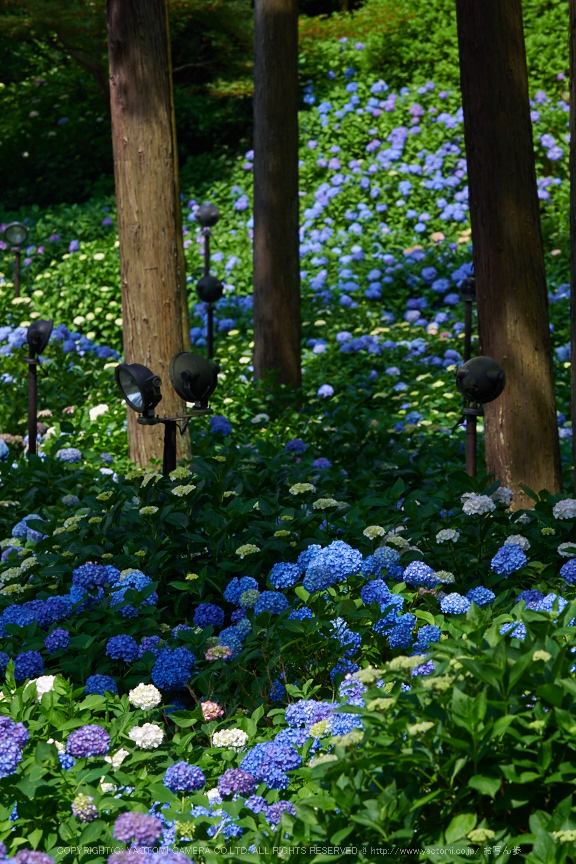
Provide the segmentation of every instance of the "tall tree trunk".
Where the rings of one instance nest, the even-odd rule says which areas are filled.
[[[488,472],[515,491],[514,509],[534,506],[530,498],[520,489],[523,483],[537,492],[545,488],[553,494],[561,490],[561,470],[549,328],[547,292],[531,126],[521,0],[456,0],[462,95],[481,353],[492,357],[503,365],[507,378],[504,394],[486,406],[486,460]]]
[[[570,201],[571,285],[570,308],[571,334],[571,415],[573,434],[572,442],[574,470],[574,483],[576,489],[576,433],[576,389],[576,0],[569,0],[570,28],[570,138]]]
[[[278,382],[297,388],[301,383],[299,256],[298,138],[298,41],[296,0],[255,0],[254,73],[254,356],[255,377],[262,378],[270,371],[278,371]]]
[[[171,387],[168,371],[170,359],[176,353],[185,349],[183,320],[187,317],[187,308],[183,301],[179,260],[179,245],[182,241],[171,100],[167,18],[164,0],[107,0],[108,41],[113,149],[121,268],[124,354],[126,362],[141,362],[161,377],[163,398],[157,411],[162,417],[185,414],[185,404]],[[164,426],[147,427],[137,425],[135,412],[128,410],[129,457],[139,465],[146,465],[152,458],[162,460]],[[181,456],[189,455],[189,439],[179,438]]]

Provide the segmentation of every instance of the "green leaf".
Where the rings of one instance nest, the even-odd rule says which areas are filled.
[[[300,585],[294,588],[295,592],[298,597],[305,602],[307,602],[308,598],[311,596],[309,592]]]
[[[469,813],[464,813],[456,816],[452,819],[445,832],[445,838],[447,843],[452,843],[465,837],[476,826],[477,818],[475,814]]]
[[[265,710],[263,705],[261,705],[255,709],[251,716],[251,718],[256,725],[260,720],[264,715]]]
[[[468,784],[469,786],[478,791],[483,795],[487,795],[494,798],[500,788],[501,784],[501,779],[489,777],[482,775],[475,775],[469,779]]]
[[[43,834],[43,829],[37,828],[28,835],[28,840],[33,849],[36,850],[42,838]]]
[[[187,528],[189,524],[188,518],[185,513],[177,512],[172,512],[167,515],[165,519],[167,523],[185,528]]]
[[[182,711],[175,711],[170,714],[170,719],[174,721],[177,725],[186,728],[190,727],[198,723],[197,718],[190,716],[190,712]]]
[[[429,624],[433,625],[435,621],[434,615],[424,610],[415,609],[414,614],[416,617],[425,621]]]
[[[102,820],[98,820],[89,824],[82,833],[78,841],[78,846],[85,846],[99,839],[104,831],[107,829],[106,823]]]
[[[564,695],[562,688],[554,684],[544,684],[537,688],[536,693],[543,699],[556,707],[560,707],[561,706]]]

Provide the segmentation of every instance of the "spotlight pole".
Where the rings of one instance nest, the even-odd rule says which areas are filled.
[[[28,365],[28,458],[37,453],[37,369],[39,362],[35,355],[34,351],[30,346],[29,351],[29,357],[24,360]]]
[[[164,434],[163,461],[162,471],[163,477],[167,475],[177,467],[177,435],[178,421],[183,421],[180,430],[182,436],[185,432],[189,423],[194,417],[208,415],[213,413],[211,409],[207,407],[207,403],[202,402],[190,409],[188,415],[165,418],[153,416],[154,417],[137,417],[137,423],[141,425],[153,425],[164,424],[165,429]],[[202,408],[197,406],[202,404]]]
[[[176,433],[177,425],[175,420],[167,420],[165,423],[163,456],[163,466],[162,473],[165,476],[175,469],[177,464],[177,438]]]
[[[21,251],[20,246],[13,246],[14,256],[14,297],[16,298],[20,297],[21,266]]]
[[[211,302],[207,302],[207,358],[212,361],[213,358],[213,306]],[[211,234],[210,227],[206,227],[203,229],[204,239],[204,277],[209,276],[210,264],[210,248],[209,243]]]

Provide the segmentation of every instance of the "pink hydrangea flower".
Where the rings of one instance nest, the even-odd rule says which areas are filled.
[[[206,701],[201,704],[202,710],[205,721],[209,722],[209,721],[218,719],[224,715],[224,711],[216,702],[210,701]]]

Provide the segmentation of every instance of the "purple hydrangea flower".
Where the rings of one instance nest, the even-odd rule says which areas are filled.
[[[78,758],[86,758],[92,756],[102,756],[108,753],[110,742],[110,737],[107,731],[98,725],[86,725],[71,733],[67,741],[66,750],[69,755]]]
[[[297,454],[301,454],[306,451],[307,447],[305,443],[299,438],[289,440],[285,446],[285,452],[293,452]]]
[[[256,788],[256,780],[252,774],[240,768],[234,769],[227,769],[221,776],[218,781],[218,790],[222,796],[238,794],[244,797],[252,795]]]
[[[113,837],[117,840],[127,843],[133,840],[139,845],[149,846],[153,846],[162,833],[163,829],[161,821],[158,818],[137,812],[122,813],[115,822],[113,833]]]
[[[34,850],[25,849],[18,851],[14,857],[14,861],[18,864],[55,864],[54,859],[49,855],[43,852]]]
[[[312,468],[317,469],[326,469],[330,468],[332,464],[327,458],[323,457],[319,457],[312,462]]]
[[[74,464],[82,461],[82,455],[80,451],[76,448],[71,447],[69,448],[65,448],[58,450],[56,454],[56,458],[60,461],[65,462],[69,464]]]
[[[267,816],[268,821],[273,825],[277,825],[280,821],[284,812],[287,812],[296,817],[296,811],[294,805],[290,802],[284,800],[280,800],[274,804],[270,805],[268,809]]]

